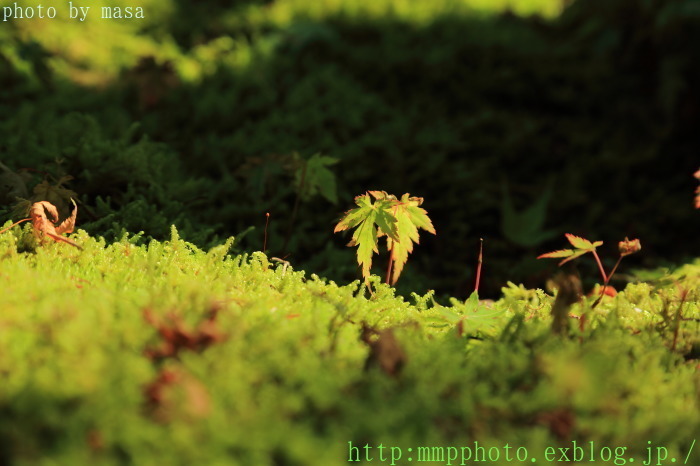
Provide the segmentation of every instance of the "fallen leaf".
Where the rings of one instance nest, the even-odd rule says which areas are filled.
[[[35,236],[41,241],[47,236],[57,241],[64,242],[80,249],[82,249],[79,245],[65,237],[61,236],[61,234],[73,232],[77,214],[77,206],[72,200],[74,209],[71,215],[57,226],[55,224],[59,220],[57,208],[52,204],[46,201],[35,202],[31,207],[30,214]]]
[[[552,331],[556,334],[565,334],[568,328],[568,321],[569,311],[570,307],[581,299],[582,291],[581,282],[577,275],[569,273],[560,273],[555,277],[554,281],[557,288],[557,294],[551,310],[553,318],[552,325]]]
[[[537,417],[537,423],[546,425],[555,437],[560,440],[566,440],[570,439],[576,423],[575,413],[571,409],[562,407],[546,412],[540,413]]]
[[[371,367],[377,365],[387,374],[393,377],[397,376],[405,364],[407,358],[392,329],[376,330],[364,324],[361,338],[370,348],[370,353],[365,364],[365,371]]]
[[[210,411],[211,402],[209,394],[204,384],[181,368],[164,368],[158,374],[156,378],[143,389],[147,414],[159,422],[166,422],[176,419],[198,419],[206,416]]]
[[[219,308],[215,305],[209,312],[206,318],[193,329],[188,329],[179,315],[174,312],[169,313],[165,319],[158,317],[148,308],[143,311],[144,319],[157,330],[162,340],[157,346],[147,348],[144,353],[149,359],[158,362],[168,358],[177,358],[180,351],[185,349],[196,352],[200,352],[215,343],[223,341],[226,337],[217,326],[216,318]]]
[[[58,225],[55,225],[59,219],[58,211],[54,205],[47,201],[41,201],[33,203],[30,210],[30,217],[16,222],[4,229],[0,230],[0,234],[21,223],[31,220],[34,234],[41,243],[48,237],[56,241],[67,243],[79,249],[83,249],[77,243],[61,235],[73,232],[77,215],[77,206],[71,198],[74,208],[71,215]]]

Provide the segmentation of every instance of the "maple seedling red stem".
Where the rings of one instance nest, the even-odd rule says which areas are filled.
[[[605,285],[606,287],[609,283],[609,282],[616,271],[618,267],[621,262],[623,256],[621,255],[620,255],[615,265],[610,273],[607,277],[606,282],[605,280]]]
[[[623,255],[620,255],[617,261],[610,274],[605,277],[604,282],[600,295],[596,300],[592,306],[593,309],[599,304],[605,294],[608,285],[610,280],[616,271],[618,267],[621,262]]]
[[[608,278],[604,270],[603,266],[599,257],[594,248],[592,251],[593,256],[594,256],[600,271],[603,281],[607,283],[608,279]]]
[[[389,257],[385,282],[386,284],[390,284],[393,265],[392,255],[392,251],[390,249],[389,253]]]

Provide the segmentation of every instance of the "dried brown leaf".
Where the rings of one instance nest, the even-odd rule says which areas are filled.
[[[163,368],[152,382],[145,386],[143,390],[146,412],[154,419],[160,422],[168,422],[177,419],[187,419],[194,420],[202,418],[209,414],[211,405],[209,393],[203,383],[178,366],[170,368]]]
[[[77,206],[71,197],[71,201],[73,204],[74,208],[70,216],[67,218],[60,224],[56,228],[56,232],[59,234],[68,234],[74,232],[75,224],[77,216]]]
[[[377,364],[388,375],[394,377],[398,376],[405,363],[407,358],[405,353],[395,336],[392,329],[377,330],[364,324],[362,331],[362,339],[370,348],[370,353],[366,361],[365,370]]]
[[[619,253],[620,251],[621,256],[626,256],[637,252],[641,250],[641,244],[639,239],[630,240],[626,237],[625,240],[618,243]]]
[[[569,273],[560,273],[554,279],[558,291],[554,302],[552,306],[552,314],[553,318],[552,325],[552,331],[556,334],[565,334],[568,328],[568,320],[569,310],[573,304],[577,303],[581,299],[582,293],[581,282],[577,275]]]
[[[77,205],[72,200],[74,207],[73,213],[57,227],[55,224],[59,219],[57,208],[48,201],[41,201],[33,203],[30,212],[30,216],[32,223],[35,236],[41,241],[44,241],[47,236],[53,239],[53,240],[66,243],[78,248],[82,249],[79,245],[67,238],[60,235],[63,233],[69,233],[73,231],[77,215]]]
[[[77,193],[65,187],[64,184],[74,179],[70,176],[63,176],[53,184],[45,180],[34,187],[31,201],[34,202],[46,201],[53,205],[60,214],[64,215],[68,215],[74,198],[77,197]]]
[[[218,307],[212,307],[205,318],[194,329],[188,329],[181,316],[174,312],[168,313],[165,319],[157,316],[148,308],[143,311],[144,319],[157,330],[161,338],[160,344],[145,349],[145,355],[150,359],[156,362],[160,362],[169,358],[177,358],[181,350],[189,350],[195,352],[201,352],[213,344],[224,341],[227,337],[219,328],[216,319],[219,309]]]

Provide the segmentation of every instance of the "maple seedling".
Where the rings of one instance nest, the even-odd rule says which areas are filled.
[[[399,199],[383,191],[370,191],[355,198],[357,207],[348,211],[335,227],[334,233],[355,228],[348,246],[357,246],[357,260],[362,269],[363,278],[367,284],[370,276],[373,253],[378,253],[378,241],[380,237],[386,236],[389,259],[386,278],[386,284],[395,284],[399,277],[415,244],[419,243],[419,228],[435,234],[435,230],[425,210],[420,207],[423,202],[423,198],[411,197],[407,192]]]
[[[546,258],[560,258],[564,259],[559,263],[560,266],[567,262],[590,252],[594,257],[604,282],[600,295],[593,305],[593,308],[597,306],[605,294],[610,280],[616,271],[623,257],[632,254],[641,250],[641,244],[639,239],[630,240],[626,238],[618,244],[620,255],[610,274],[606,274],[601,261],[596,251],[597,247],[603,245],[602,241],[593,242],[575,235],[567,233],[565,235],[574,249],[566,249],[554,251],[540,255],[537,259]]]
[[[79,249],[83,249],[78,244],[67,238],[61,235],[73,232],[75,225],[77,214],[77,206],[74,200],[71,198],[74,208],[72,214],[61,223],[56,225],[59,219],[58,211],[54,205],[47,201],[40,201],[32,204],[30,210],[30,217],[18,221],[4,229],[0,230],[0,234],[21,223],[31,220],[34,234],[42,243],[47,237],[59,242],[63,242],[71,245]]]

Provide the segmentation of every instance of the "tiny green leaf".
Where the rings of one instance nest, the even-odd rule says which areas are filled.
[[[586,239],[572,234],[566,233],[565,235],[570,243],[577,249],[591,250],[603,244],[602,240],[594,243]]]
[[[408,255],[412,252],[414,247],[413,243],[419,244],[419,227],[435,235],[435,230],[425,210],[419,207],[423,203],[423,198],[411,197],[406,192],[399,201],[394,201],[392,211],[396,219],[397,233],[397,238],[387,238],[387,246],[391,254],[391,259],[393,263],[391,283],[395,284],[399,277],[408,259]]]
[[[563,264],[581,256],[590,251],[588,250],[575,250],[573,254],[561,261],[560,260],[559,266],[563,265]]]
[[[537,259],[546,258],[563,258],[568,257],[574,254],[575,252],[574,250],[570,249],[566,249],[562,250],[558,250],[543,254],[537,257]]]
[[[565,235],[568,240],[576,249],[568,249],[558,250],[543,254],[537,257],[537,259],[546,258],[564,258],[564,260],[560,261],[559,266],[564,264],[589,252],[594,252],[597,247],[604,243],[601,241],[592,242],[584,238],[579,237],[575,235],[567,233]]]

